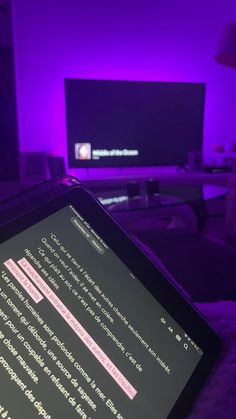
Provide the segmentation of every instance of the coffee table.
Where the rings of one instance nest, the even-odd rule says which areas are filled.
[[[146,228],[165,228],[186,227],[193,232],[201,230],[204,226],[207,212],[207,207],[210,202],[214,202],[217,199],[224,199],[226,192],[226,188],[222,186],[211,185],[205,184],[196,186],[184,185],[160,185],[158,193],[151,195],[147,194],[144,183],[140,187],[139,195],[129,198],[127,192],[125,185],[117,186],[113,189],[109,188],[100,192],[97,188],[94,192],[97,197],[107,208],[120,223],[135,229],[138,223],[145,225],[146,222]]]

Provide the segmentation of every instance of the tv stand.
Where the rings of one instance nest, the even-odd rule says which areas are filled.
[[[169,185],[195,186],[199,185],[208,184],[223,186],[227,186],[229,180],[231,176],[231,172],[217,173],[207,173],[203,171],[198,171],[194,172],[189,170],[188,171],[178,167],[153,167],[151,168],[126,168],[116,171],[108,169],[100,171],[91,172],[90,177],[83,178],[79,172],[73,174],[80,179],[83,185],[88,188],[100,187],[98,188],[107,187],[111,187],[110,188],[124,185],[132,180],[142,183],[149,179],[159,179],[160,184]]]

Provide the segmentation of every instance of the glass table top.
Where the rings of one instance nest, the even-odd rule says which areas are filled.
[[[145,187],[141,185],[138,191],[134,192],[134,196],[129,196],[125,185],[113,189],[109,188],[106,190],[99,190],[99,187],[92,191],[103,205],[107,207],[111,211],[120,211],[133,210],[152,209],[163,207],[190,204],[199,201],[206,201],[226,196],[226,187],[205,184],[200,186],[179,186],[159,185],[159,189],[158,192],[152,194],[148,194]]]

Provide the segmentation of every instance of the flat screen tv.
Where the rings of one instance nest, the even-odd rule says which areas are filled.
[[[65,91],[69,166],[73,168],[106,167],[172,166],[185,165],[188,160],[188,151],[202,150],[205,89],[205,84],[199,83],[131,81],[78,79],[65,79]]]

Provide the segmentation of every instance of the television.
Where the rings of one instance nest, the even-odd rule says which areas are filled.
[[[69,79],[65,80],[65,93],[69,168],[76,168],[167,166],[182,166],[188,163],[188,151],[202,151],[205,89],[205,83],[165,82],[81,79]]]

